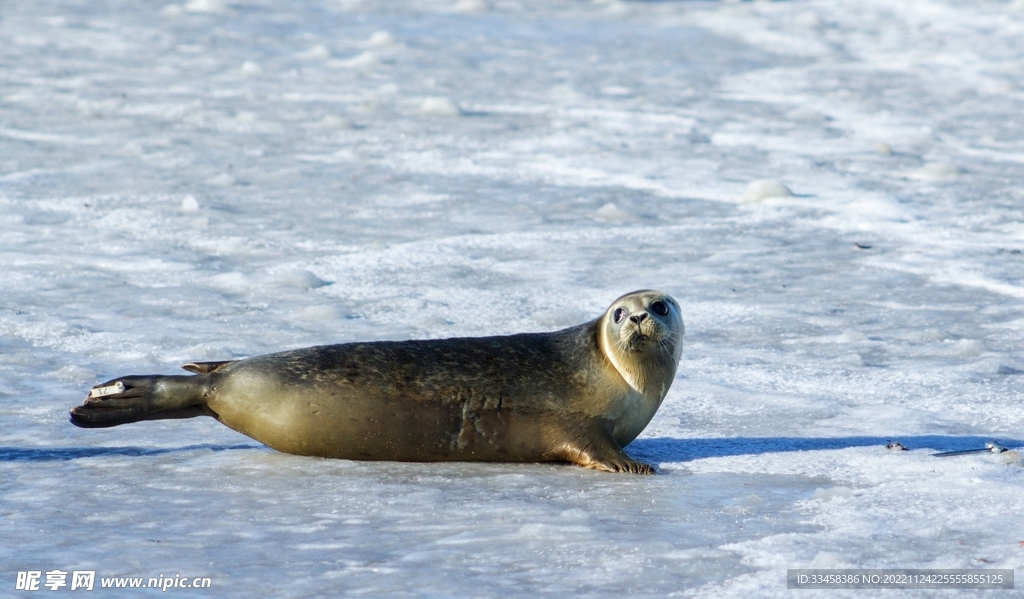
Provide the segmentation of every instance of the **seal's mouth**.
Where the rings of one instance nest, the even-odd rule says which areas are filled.
[[[658,340],[651,336],[634,330],[624,341],[624,345],[632,352],[638,352],[647,350],[650,346],[658,344]]]

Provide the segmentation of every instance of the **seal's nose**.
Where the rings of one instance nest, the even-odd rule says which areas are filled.
[[[639,325],[642,321],[646,319],[648,315],[646,312],[639,312],[641,313],[634,314],[629,317],[630,320]]]

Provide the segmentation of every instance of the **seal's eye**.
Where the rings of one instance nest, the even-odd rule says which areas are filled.
[[[653,302],[650,306],[651,311],[661,316],[665,316],[669,313],[669,309],[667,304],[660,300]]]
[[[625,316],[627,311],[623,308],[616,308],[613,314],[613,319],[615,323],[621,322]]]

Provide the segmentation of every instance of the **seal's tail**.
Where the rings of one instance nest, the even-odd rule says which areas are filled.
[[[81,406],[70,409],[70,420],[74,425],[85,428],[102,428],[146,420],[188,418],[211,413],[204,407],[210,389],[209,376],[201,374],[196,376],[170,376],[158,375],[121,377],[93,387]]]

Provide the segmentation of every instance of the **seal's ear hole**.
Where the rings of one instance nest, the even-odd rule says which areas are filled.
[[[613,319],[615,323],[620,323],[623,319],[627,312],[625,308],[619,307],[614,310],[613,315]]]
[[[650,310],[659,315],[664,316],[668,314],[669,310],[668,306],[665,302],[661,300],[657,300],[650,305]]]

